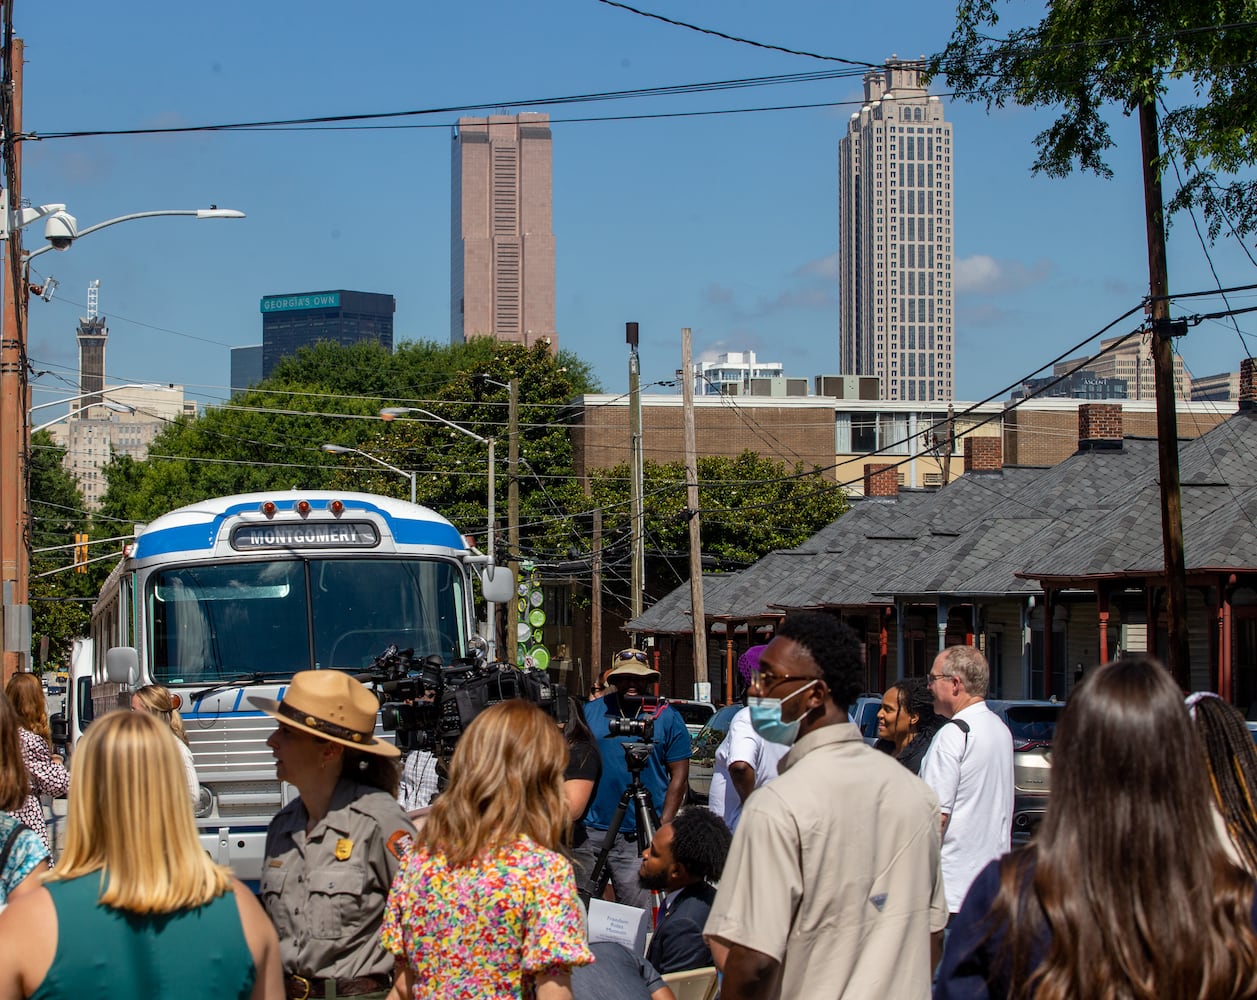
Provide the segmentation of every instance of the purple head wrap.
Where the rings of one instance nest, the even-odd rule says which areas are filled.
[[[759,670],[760,656],[767,644],[762,644],[749,647],[739,658],[737,664],[739,672],[745,683],[749,684],[753,674]]]

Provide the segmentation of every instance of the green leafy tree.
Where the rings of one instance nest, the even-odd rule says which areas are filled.
[[[960,0],[954,32],[946,49],[930,60],[930,74],[943,76],[962,99],[985,103],[988,109],[1011,104],[1060,108],[1056,119],[1036,137],[1037,156],[1032,170],[1060,178],[1077,167],[1107,177],[1112,174],[1106,158],[1115,141],[1104,109],[1111,104],[1129,115],[1147,100],[1161,104],[1160,143],[1165,155],[1179,158],[1184,166],[1183,181],[1169,203],[1171,211],[1197,206],[1204,210],[1212,239],[1225,227],[1243,237],[1257,228],[1257,181],[1246,175],[1257,158],[1257,78],[1251,71],[1252,54],[1257,45],[1252,3],[1241,0],[1182,0],[1170,4],[1151,0],[1051,0],[1040,23],[1013,31],[1002,41],[987,33],[1000,22],[1001,0]],[[1020,14],[1021,5],[1009,3],[1005,6]]]
[[[83,497],[70,473],[63,468],[64,450],[56,446],[46,430],[32,436],[30,467],[31,545],[29,596],[32,618],[32,662],[41,667],[39,655],[42,637],[48,638],[48,664],[67,663],[73,639],[87,634],[90,617],[90,600],[112,565],[108,560],[88,565],[83,573],[75,572],[75,541],[77,535],[89,534],[90,525]],[[105,553],[93,545],[88,551],[91,558]]]

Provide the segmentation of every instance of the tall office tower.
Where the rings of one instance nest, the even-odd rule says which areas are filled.
[[[108,333],[105,317],[98,315],[98,298],[100,282],[97,278],[88,284],[88,315],[80,318],[76,333],[79,351],[80,392],[82,398],[77,407],[95,407],[104,402],[100,394],[104,387],[105,369],[105,355]],[[84,409],[83,413],[88,416],[95,416],[92,411]]]
[[[552,352],[558,350],[555,326],[555,242],[552,226],[552,144],[548,113],[525,113],[484,118],[460,118],[453,136],[452,161],[451,262],[451,344],[482,336],[527,346],[546,342]]]
[[[375,341],[391,353],[393,346],[393,320],[396,304],[393,295],[340,289],[318,292],[263,296],[261,303],[263,341],[261,351],[261,377],[269,378],[280,361],[296,354],[303,347],[311,347],[322,341],[348,346],[363,341]]]
[[[880,378],[883,398],[898,400],[941,400],[954,398],[952,126],[944,120],[942,101],[927,94],[920,82],[921,62],[903,62],[892,56],[883,67],[864,76],[864,107],[850,118],[847,133],[839,142],[840,341],[842,373],[849,375],[875,375]]]

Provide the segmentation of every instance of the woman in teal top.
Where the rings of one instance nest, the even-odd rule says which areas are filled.
[[[70,793],[66,847],[58,866],[41,888],[15,899],[0,916],[0,1000],[79,1000],[91,996],[133,996],[153,1000],[280,1000],[283,996],[277,936],[253,895],[226,870],[212,862],[198,841],[178,749],[159,721],[145,713],[112,712],[97,720],[77,747]]]

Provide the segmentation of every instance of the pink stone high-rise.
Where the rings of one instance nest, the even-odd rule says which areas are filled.
[[[542,342],[557,352],[555,324],[555,241],[552,226],[552,143],[548,113],[525,113],[481,118],[460,117],[453,136],[452,161],[451,260],[451,344],[481,336],[531,346]]]

